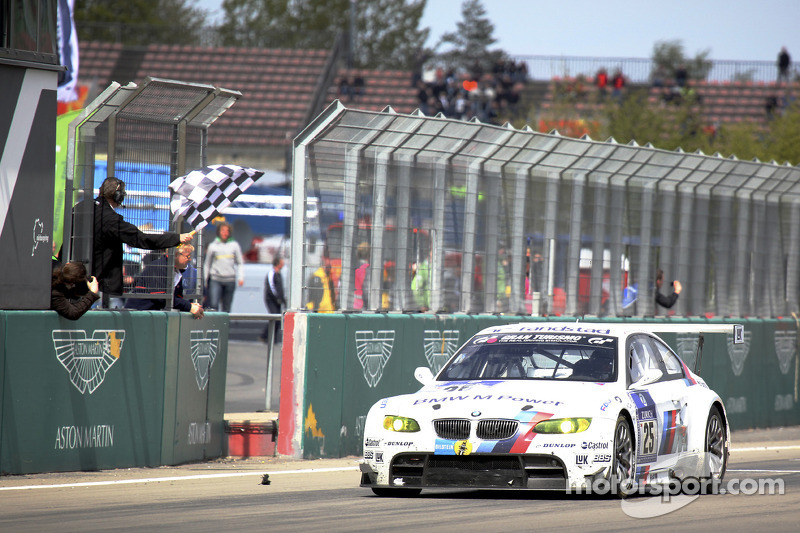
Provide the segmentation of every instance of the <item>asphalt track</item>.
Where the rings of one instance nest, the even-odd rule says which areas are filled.
[[[0,477],[0,532],[179,531],[183,532],[272,531],[284,532],[375,531],[445,531],[449,532],[552,531],[798,531],[800,527],[800,427],[760,431],[734,432],[731,459],[724,486],[739,492],[696,497],[680,496],[665,502],[662,497],[635,497],[623,502],[609,497],[543,492],[477,491],[425,491],[417,498],[381,498],[358,486],[357,458],[300,461],[282,457],[239,460],[228,459],[174,467]],[[758,483],[780,490],[781,481],[784,494],[758,494]],[[266,473],[270,484],[262,484]]]

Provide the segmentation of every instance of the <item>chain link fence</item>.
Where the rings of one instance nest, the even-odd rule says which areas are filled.
[[[616,316],[651,316],[668,312],[686,316],[779,317],[797,311],[800,270],[800,169],[790,166],[660,150],[647,146],[568,138],[519,129],[426,116],[353,110],[336,101],[297,137],[294,145],[291,308],[317,311],[376,312],[441,312]],[[672,310],[655,307],[654,280],[657,269],[665,271],[667,294],[670,279],[681,280],[684,290]]]

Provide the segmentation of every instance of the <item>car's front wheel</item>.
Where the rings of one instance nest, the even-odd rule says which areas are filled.
[[[616,495],[621,496],[625,496],[633,487],[635,479],[635,453],[633,441],[633,434],[631,426],[628,420],[624,415],[620,414],[616,423],[614,434],[614,451],[612,467],[612,486]]]
[[[713,479],[723,480],[727,465],[728,451],[726,437],[726,430],[724,424],[723,419],[718,407],[713,406],[709,414],[705,435],[706,466],[708,470],[707,474]]]
[[[394,488],[382,487],[372,487],[371,489],[375,495],[383,497],[413,497],[418,495],[421,493],[421,489]]]

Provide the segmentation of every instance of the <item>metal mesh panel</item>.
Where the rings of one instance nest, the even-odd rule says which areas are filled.
[[[687,316],[779,316],[798,310],[800,170],[795,167],[660,150],[647,146],[562,138],[530,131],[413,114],[377,113],[348,109],[336,101],[295,140],[293,237],[300,235],[292,250],[301,263],[294,268],[290,306],[296,309],[364,311],[409,311],[620,316],[648,316],[674,313]],[[667,280],[661,292],[669,292],[669,280],[680,279],[685,289],[672,310],[657,307],[654,300],[655,270],[662,269]],[[328,269],[335,305],[320,309],[319,274]],[[310,218],[305,206],[318,199],[318,216]]]
[[[169,208],[169,182],[189,171],[204,166],[208,127],[240,97],[240,93],[205,85],[149,78],[139,87],[132,83],[124,87],[114,83],[86,108],[71,126],[70,151],[68,158],[68,182],[74,191],[68,203],[98,197],[100,184],[110,175],[125,182],[126,199],[120,211],[126,221],[134,225],[144,233],[181,232],[191,230],[172,220]],[[164,250],[144,250],[123,244],[123,300],[111,303],[119,306],[127,298],[164,300],[166,309],[170,309],[172,301],[172,268],[175,254],[167,256]],[[72,229],[65,256],[70,259],[92,262],[93,223],[91,209],[76,210],[74,218],[69,216],[70,209],[66,210],[65,231]],[[202,260],[203,254],[202,237],[195,238],[190,262],[184,274],[184,299],[202,298]],[[142,294],[134,294],[135,285],[151,288],[160,286],[164,289],[154,296],[151,289]],[[158,261],[167,264],[162,270],[144,269]],[[156,275],[163,279],[149,279]]]

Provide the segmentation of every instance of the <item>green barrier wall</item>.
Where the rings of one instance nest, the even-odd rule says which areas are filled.
[[[297,327],[289,335],[294,351],[293,358],[305,357],[304,375],[295,375],[292,391],[282,389],[280,426],[293,428],[297,435],[279,438],[279,453],[309,458],[360,455],[365,416],[371,405],[383,397],[417,391],[420,386],[412,374],[417,366],[429,366],[436,372],[455,350],[477,331],[492,325],[521,321],[508,317],[454,315],[307,314],[307,320],[290,322]],[[796,408],[797,326],[794,320],[759,320],[648,319],[630,321],[660,323],[740,323],[745,325],[745,344],[734,345],[729,335],[705,335],[700,374],[724,400],[732,429],[760,428],[800,424],[800,411]],[[662,334],[662,338],[694,369],[698,335]],[[301,419],[303,424],[283,424],[284,415]],[[609,319],[604,322],[620,322],[626,319]]]
[[[11,474],[166,465],[223,455],[223,420],[227,341],[227,314],[211,313],[197,321],[187,314],[156,312],[91,311],[77,321],[67,320],[50,311],[0,311],[0,359],[2,363],[0,439],[0,473]],[[205,388],[198,385],[198,375],[205,381]]]

